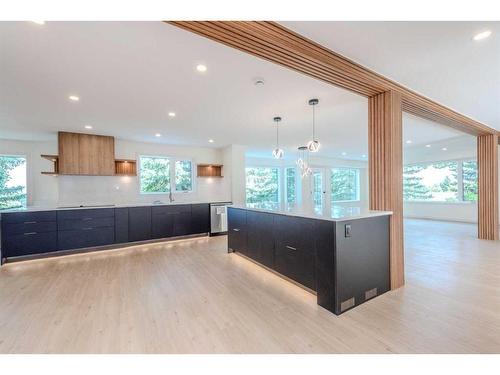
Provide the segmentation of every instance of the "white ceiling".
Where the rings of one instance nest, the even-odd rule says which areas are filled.
[[[319,157],[342,157],[356,159],[367,153],[367,102],[364,98],[222,45],[167,24],[156,22],[49,22],[42,26],[29,22],[0,22],[0,138],[28,140],[54,139],[58,130],[89,132],[82,127],[91,124],[95,133],[113,135],[120,139],[213,147],[221,147],[231,144],[248,145],[252,156],[268,156],[274,146],[275,132],[272,117],[282,115],[281,142],[288,155],[310,137],[311,109],[307,104],[308,98],[317,97],[321,100],[317,108],[317,135],[323,145]],[[460,133],[408,115],[405,119],[405,137],[413,140],[412,146],[454,138]],[[209,70],[201,75],[194,67],[200,63],[206,64]],[[264,78],[265,85],[257,88],[253,83],[256,78]],[[80,102],[70,102],[67,97],[72,94],[80,96]],[[168,111],[175,111],[177,115],[174,119],[168,117]],[[153,135],[158,132],[163,135],[160,139]],[[207,143],[210,138],[216,141],[212,144]]]
[[[282,22],[283,25],[377,72],[462,113],[500,130],[500,22]],[[492,37],[479,41],[473,41],[473,35],[485,30],[492,30]]]

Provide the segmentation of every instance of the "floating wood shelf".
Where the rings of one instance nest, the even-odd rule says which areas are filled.
[[[222,178],[223,177],[222,172],[223,165],[217,164],[198,164],[197,167],[197,176],[200,177],[218,177]]]
[[[41,157],[52,162],[53,162],[53,171],[47,171],[41,172],[42,174],[47,175],[58,175],[59,173],[59,160],[58,155],[54,155],[42,154]]]
[[[136,164],[136,160],[126,159],[115,159],[115,175],[122,176],[136,176],[137,174]],[[59,155],[54,155],[42,154],[41,157],[54,163],[54,171],[44,171],[40,174],[47,175],[59,175]]]
[[[137,176],[136,160],[124,159],[115,159],[115,174],[121,176]]]

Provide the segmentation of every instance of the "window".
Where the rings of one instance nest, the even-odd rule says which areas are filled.
[[[454,202],[469,201],[477,201],[477,162],[473,160],[463,160],[461,161],[442,161],[431,163],[419,164],[415,164],[404,166],[403,184],[404,192],[404,199],[408,201]]]
[[[477,173],[477,161],[462,161],[462,170],[463,192],[463,201],[477,201],[478,196]]]
[[[271,167],[248,167],[246,170],[246,203],[248,207],[275,210],[279,209],[280,204],[279,195],[279,168]]]
[[[178,160],[175,164],[175,190],[178,192],[187,192],[192,191],[192,167],[190,161],[182,160]]]
[[[312,176],[312,181],[313,189],[312,187],[313,199],[313,204],[314,212],[318,215],[323,215],[323,201],[324,193],[323,195],[324,190],[323,185],[323,170],[314,170]]]
[[[287,211],[291,211],[296,208],[297,200],[297,176],[296,169],[292,167],[288,167],[290,168],[285,168],[285,199],[286,207],[285,207]]]
[[[193,191],[192,161],[186,160],[174,160],[168,157],[150,156],[140,156],[140,192],[144,194],[158,194],[174,192],[189,192]],[[173,164],[174,168],[171,167]]]
[[[357,201],[360,199],[359,188],[360,184],[359,179],[359,169],[349,168],[333,168],[331,171],[331,200],[332,204],[335,202],[342,202]]]
[[[26,205],[26,158],[23,156],[14,156],[0,155],[0,209],[7,209],[25,207]]]

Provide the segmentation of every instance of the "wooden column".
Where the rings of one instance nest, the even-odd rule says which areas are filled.
[[[499,204],[498,157],[498,134],[491,134],[489,135],[482,135],[477,137],[478,184],[478,237],[481,239],[494,240],[499,240]]]
[[[402,181],[403,169],[402,138],[402,100],[400,92],[388,91],[369,97],[369,126],[368,130],[369,154],[369,201],[370,209],[377,210],[389,210],[393,212],[390,222],[390,259],[391,289],[395,289],[404,285],[404,252],[403,229],[403,185]]]

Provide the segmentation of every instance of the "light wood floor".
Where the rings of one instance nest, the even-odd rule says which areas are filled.
[[[406,224],[406,286],[377,298],[338,317],[316,305],[316,297],[234,254],[226,254],[226,237],[205,238],[142,246],[114,251],[10,264],[0,268],[0,353],[344,353],[478,353],[500,352],[500,243],[476,240],[473,225],[411,220]]]

